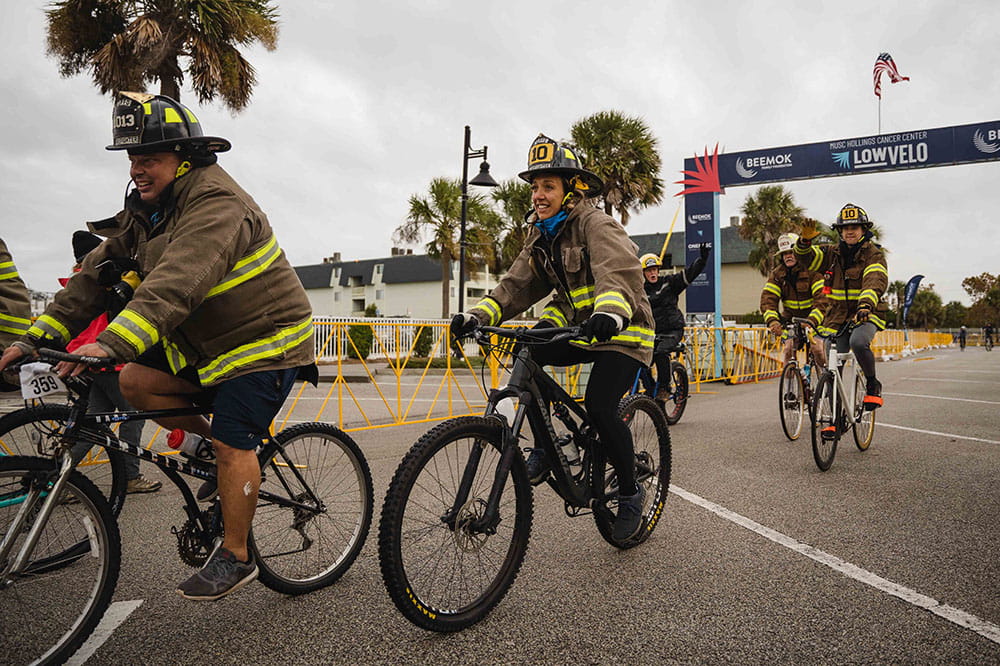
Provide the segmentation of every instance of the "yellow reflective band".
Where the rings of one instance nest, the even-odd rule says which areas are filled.
[[[199,123],[198,119],[194,115],[188,108],[184,107],[184,111],[190,123]]]
[[[818,328],[818,332],[822,335],[828,336],[835,334],[838,330],[820,325]]]
[[[611,341],[637,343],[641,346],[646,347],[653,348],[654,344],[655,333],[653,330],[637,326],[630,326],[622,333],[612,337]]]
[[[833,300],[847,300],[852,299],[857,300],[860,296],[862,290],[856,289],[850,289],[846,290],[840,289],[832,289],[830,294],[826,296]]]
[[[871,273],[875,272],[879,272],[886,275],[888,274],[885,266],[881,264],[872,264],[865,269],[863,273],[863,277],[864,277]]]
[[[567,325],[567,320],[560,308],[553,306],[548,306],[543,311],[539,319],[548,319],[553,321],[560,327]]]
[[[142,104],[142,106],[144,110],[145,115],[151,115],[152,113],[152,107],[150,102],[147,102]]]
[[[784,304],[786,308],[795,309],[807,309],[813,307],[813,299],[797,300],[799,301],[785,299]]]
[[[65,344],[69,342],[71,338],[68,330],[61,322],[50,316],[42,314],[29,329],[27,334],[32,337],[39,338],[49,338],[61,340]]]
[[[0,331],[17,335],[23,335],[27,333],[31,326],[31,320],[28,319],[0,313]]]
[[[869,321],[871,321],[881,330],[885,329],[886,325],[885,321],[881,318],[873,314],[869,314]]]
[[[181,370],[188,365],[187,360],[176,345],[165,338],[163,344],[164,351],[167,358],[168,364],[173,374],[177,374]]]
[[[779,286],[773,283],[769,282],[764,285],[763,291],[771,293],[781,298],[781,290]]]
[[[597,298],[594,305],[595,310],[607,305],[613,305],[619,307],[627,313],[627,317],[631,318],[633,313],[632,308],[621,293],[616,291],[608,291],[600,294]]]
[[[159,333],[149,321],[134,311],[125,308],[105,329],[123,339],[135,348],[139,354],[154,346],[160,339]]]
[[[815,296],[817,292],[822,290],[824,284],[822,280],[817,280],[812,284],[811,289],[812,294]]]
[[[218,357],[206,366],[198,371],[199,379],[203,385],[208,385],[241,368],[260,360],[280,356],[307,340],[313,335],[313,326],[311,316],[300,323],[284,328],[275,335],[248,343]]]
[[[592,285],[588,285],[572,290],[569,295],[574,308],[578,309],[593,305],[594,301],[594,295],[595,287]]]
[[[172,107],[166,107],[164,110],[164,123],[183,123],[183,120],[178,112]]]
[[[281,254],[281,250],[276,241],[276,237],[272,235],[270,239],[259,249],[239,260],[231,271],[224,277],[222,281],[207,293],[206,298],[211,298],[227,291],[253,278],[265,271]]]
[[[874,301],[877,301],[878,297],[877,292],[873,289],[864,289],[860,294],[860,298],[870,298]]]
[[[19,277],[19,275],[13,262],[0,262],[0,280],[11,279]]]
[[[818,309],[813,309],[808,316],[808,318],[813,319],[817,325],[823,321],[824,317],[823,313]]]
[[[768,310],[763,313],[766,324],[770,319],[779,319],[778,313],[773,310]]]
[[[495,325],[500,322],[502,315],[501,309],[498,303],[491,297],[485,297],[471,309],[479,309],[485,312],[489,318],[489,325]]]

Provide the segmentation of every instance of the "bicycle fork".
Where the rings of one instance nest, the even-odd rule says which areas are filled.
[[[21,507],[11,524],[0,546],[0,563],[7,562],[19,534],[23,532],[29,517],[33,514],[39,500],[43,502],[20,550],[14,559],[0,571],[0,589],[9,587],[17,575],[24,570],[47,522],[60,497],[74,466],[73,458],[69,451],[64,451],[60,461],[60,467],[57,478],[51,488],[45,489],[38,486],[36,477],[32,479],[32,487],[28,490]],[[95,536],[91,530],[87,530],[91,540]]]

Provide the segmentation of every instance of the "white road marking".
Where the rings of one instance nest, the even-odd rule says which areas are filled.
[[[942,382],[955,383],[970,383],[994,385],[1000,382],[994,381],[972,380],[965,380],[950,378],[938,378],[916,377],[906,377],[902,380],[917,381]]]
[[[144,600],[134,600],[130,601],[116,602],[110,605],[104,616],[92,634],[76,653],[65,663],[69,665],[82,665],[105,643],[117,627],[125,621],[131,613],[142,604]]]
[[[941,396],[903,393],[887,392],[883,392],[883,395],[920,398],[945,400],[966,402],[996,405],[1000,405],[1000,402],[996,401],[977,400],[973,399],[949,397]]]
[[[671,484],[670,491],[680,497],[740,526],[750,530],[774,542],[835,570],[848,577],[931,612],[959,626],[969,629],[995,643],[1000,644],[1000,627],[978,617],[884,578],[807,544],[803,543],[692,493]]]
[[[877,426],[904,430],[954,439],[959,439],[994,444],[1000,444],[1000,441],[974,437],[934,431],[902,426],[880,422],[878,422]]]

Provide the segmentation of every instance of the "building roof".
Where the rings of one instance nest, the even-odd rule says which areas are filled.
[[[349,286],[351,277],[359,277],[361,285],[373,285],[376,264],[383,265],[382,282],[388,284],[396,284],[420,282],[439,282],[441,278],[441,262],[425,254],[408,254],[387,257],[297,266],[295,270],[305,289],[330,288],[334,268],[341,268],[338,286]],[[746,263],[752,244],[740,237],[737,227],[723,227],[721,231],[722,253],[722,263]],[[647,253],[660,254],[666,233],[632,235],[631,239],[639,246],[639,255]],[[685,266],[685,232],[675,232],[671,237],[667,250],[673,266]]]

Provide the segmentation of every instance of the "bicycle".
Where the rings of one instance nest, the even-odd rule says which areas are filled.
[[[174,528],[180,560],[193,567],[201,566],[220,543],[224,528],[219,500],[214,499],[202,510],[182,475],[215,482],[216,472],[213,464],[155,453],[118,440],[105,426],[110,422],[207,413],[206,407],[86,414],[90,381],[83,376],[68,384],[76,394],[65,421],[51,429],[43,419],[38,422],[39,457],[1,456],[0,466],[0,614],[20,621],[4,624],[4,639],[12,641],[26,661],[61,662],[73,654],[92,632],[107,609],[119,577],[121,550],[117,520],[107,499],[88,478],[74,469],[76,464],[70,450],[78,441],[141,458],[156,465],[177,487],[183,497],[186,523]],[[325,588],[340,578],[358,556],[369,530],[373,508],[373,488],[368,464],[356,443],[338,428],[323,423],[302,423],[267,438],[257,454],[262,476],[255,519],[247,543],[259,569],[259,580],[270,589],[290,596]],[[108,360],[39,349],[39,357],[50,363],[63,360],[99,367]]]
[[[629,549],[646,541],[662,516],[669,485],[671,458],[670,436],[662,409],[646,395],[626,396],[619,405],[619,414],[633,433],[638,483],[647,491],[639,534],[621,543],[612,537],[618,498],[616,473],[607,461],[586,410],[532,361],[531,346],[573,339],[579,335],[579,328],[511,329],[480,326],[474,336],[492,353],[503,353],[513,345],[509,385],[490,391],[484,416],[453,418],[431,429],[413,445],[396,470],[387,491],[379,527],[379,560],[383,581],[397,609],[416,626],[439,632],[459,631],[483,619],[502,600],[516,578],[527,549],[532,520],[532,491],[519,443],[526,419],[536,446],[542,448],[552,463],[547,483],[563,500],[565,513],[571,517],[592,514],[601,537],[617,548]],[[557,436],[554,419],[568,432]],[[504,340],[500,345],[490,342],[490,334]]]
[[[828,368],[819,379],[813,395],[812,422],[812,450],[815,463],[821,471],[827,471],[832,464],[839,439],[850,428],[857,448],[861,451],[867,450],[872,442],[875,426],[875,410],[866,410],[863,402],[866,391],[866,379],[851,350],[841,353],[836,351],[831,339],[828,343]],[[851,322],[846,322],[834,337],[839,337],[854,326]],[[850,384],[851,390],[848,395],[845,382]],[[851,405],[851,413],[847,411],[846,405]]]
[[[779,415],[784,435],[791,441],[797,440],[801,434],[802,426],[806,418],[807,410],[811,416],[813,390],[819,373],[811,371],[817,367],[809,342],[806,327],[811,325],[808,319],[793,317],[786,330],[795,343],[795,356],[784,365],[779,383]],[[806,363],[800,368],[798,364],[797,355],[804,347],[806,351]]]
[[[646,395],[650,397],[663,409],[668,425],[674,425],[678,423],[685,409],[689,396],[689,378],[682,356],[686,349],[685,343],[678,343],[669,353],[671,359],[670,366],[671,370],[672,390],[666,400],[657,400],[659,389],[659,377],[654,380],[651,367],[647,366],[641,368],[638,372],[629,395],[635,395],[640,393],[640,386],[644,389]]]

